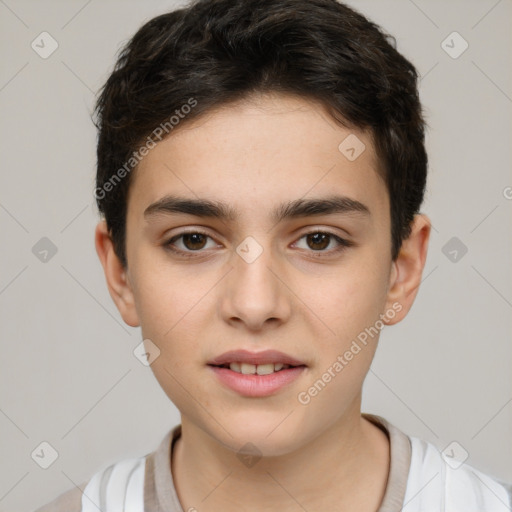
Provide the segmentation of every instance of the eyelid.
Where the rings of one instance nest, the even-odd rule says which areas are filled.
[[[336,228],[330,226],[322,225],[312,225],[296,230],[296,232],[301,234],[298,236],[302,236],[315,233],[322,233],[327,234],[341,238],[350,237],[350,233],[346,230],[340,227]],[[307,231],[302,231],[303,228]]]

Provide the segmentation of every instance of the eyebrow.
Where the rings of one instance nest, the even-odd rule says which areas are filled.
[[[371,215],[369,208],[361,202],[345,196],[336,195],[323,198],[299,199],[284,203],[275,208],[271,214],[271,220],[276,223],[286,220],[311,216],[338,214],[355,214],[367,217]],[[186,214],[204,218],[215,218],[225,221],[235,221],[238,215],[236,209],[222,202],[203,199],[193,199],[167,195],[148,206],[144,212],[144,217],[147,218],[159,215]]]

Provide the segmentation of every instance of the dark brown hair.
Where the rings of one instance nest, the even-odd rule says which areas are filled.
[[[95,194],[99,210],[105,217],[118,257],[127,266],[125,242],[127,203],[131,172],[137,165],[144,147],[162,138],[160,127],[166,127],[162,135],[172,134],[172,129],[226,103],[248,97],[253,92],[283,92],[319,100],[341,125],[371,130],[390,200],[392,258],[396,259],[403,240],[411,234],[411,223],[423,200],[427,171],[427,157],[424,145],[424,122],[417,86],[417,73],[413,65],[397,51],[395,40],[358,12],[334,0],[198,0],[183,8],[155,17],[143,25],[121,51],[114,69],[100,92],[95,111],[98,131],[96,190]]]

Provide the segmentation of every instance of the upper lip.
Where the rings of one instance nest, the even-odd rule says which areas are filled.
[[[234,350],[223,353],[213,359],[209,360],[207,364],[216,366],[234,362],[247,363],[255,365],[266,364],[275,364],[279,363],[286,364],[293,366],[305,366],[305,363],[282,352],[275,350],[268,350],[257,352],[252,352],[245,350]]]

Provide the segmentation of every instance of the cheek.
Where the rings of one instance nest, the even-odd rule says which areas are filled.
[[[171,265],[161,248],[151,248],[145,251],[141,250],[133,264],[134,290],[136,305],[143,326],[159,336],[163,335],[191,311],[212,285],[214,281],[206,276],[201,279],[197,279],[197,274],[184,266]]]
[[[359,271],[346,272],[340,270],[339,275],[325,281],[322,291],[318,289],[313,297],[315,303],[311,307],[330,329],[323,329],[315,338],[316,364],[309,383],[311,387],[303,390],[310,397],[315,408],[324,414],[324,421],[329,422],[356,400],[374,356],[380,332],[377,324],[385,299],[385,281],[378,272],[361,267]],[[332,403],[338,403],[338,409],[332,409]]]
[[[354,340],[360,335],[364,340],[364,333],[376,324],[385,306],[387,291],[387,275],[384,264],[369,251],[361,251],[353,265],[348,264],[322,279],[317,279],[314,286],[302,290],[302,296],[307,298],[306,303],[315,316],[321,320],[322,331],[326,335],[318,336],[317,343],[323,346],[322,351],[328,358],[332,359],[349,348]],[[369,358],[373,352],[373,347],[370,351]],[[379,337],[374,335],[370,340]]]
[[[171,271],[169,267],[163,269],[153,266],[151,271],[138,273],[137,304],[143,338],[151,340],[160,350],[159,356],[152,362],[151,369],[164,392],[180,410],[186,410],[190,405],[190,393],[195,394],[194,389],[199,383],[191,379],[200,366],[204,365],[205,358],[204,354],[205,334],[202,328],[212,311],[212,304],[208,302],[209,297],[208,292],[217,280],[211,280],[206,276],[200,280],[181,272]]]
[[[176,270],[167,265],[165,267],[157,265],[146,265],[146,270],[140,266],[137,275],[137,281],[134,287],[135,300],[143,337],[151,339],[165,356],[166,365],[174,367],[176,361],[195,361],[187,355],[195,355],[196,361],[198,354],[197,350],[201,345],[201,335],[200,326],[204,324],[205,315],[211,314],[211,304],[208,310],[208,293],[215,284],[217,280],[212,276],[205,275],[200,279],[183,271]]]

